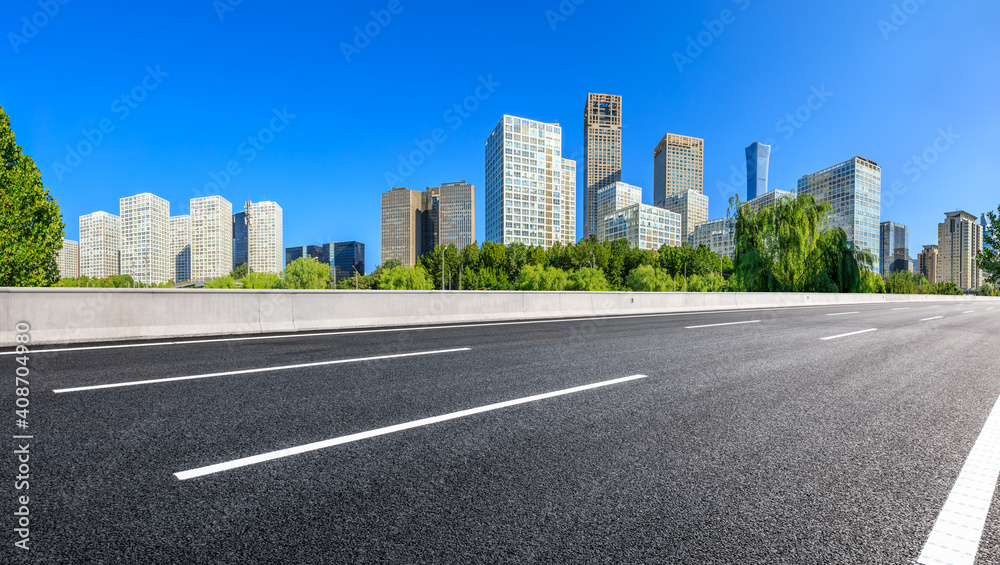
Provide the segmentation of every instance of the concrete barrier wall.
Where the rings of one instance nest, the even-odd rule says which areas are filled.
[[[17,322],[30,323],[33,344],[67,343],[219,335],[241,335],[279,332],[597,316],[784,307],[884,303],[986,301],[1000,302],[1000,299],[956,296],[768,293],[499,292],[373,291],[218,290],[39,288],[0,288],[0,347],[12,346]]]

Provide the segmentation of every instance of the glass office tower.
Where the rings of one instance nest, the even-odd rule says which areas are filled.
[[[771,146],[755,142],[745,149],[747,172],[747,201],[751,200],[768,192],[768,179],[769,159],[771,150]]]
[[[908,226],[889,221],[880,223],[880,255],[881,273],[884,278],[897,271],[911,271],[911,263],[908,248]]]
[[[233,257],[234,261],[233,266],[234,269],[239,266],[246,263],[248,259],[248,229],[245,212],[240,212],[233,215]]]

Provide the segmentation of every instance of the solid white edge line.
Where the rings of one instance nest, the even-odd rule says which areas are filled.
[[[822,340],[831,340],[860,334],[872,332],[879,330],[876,328],[869,329],[863,330],[828,337],[820,338]]]
[[[754,320],[750,321],[745,321],[725,323],[714,324],[695,326],[688,326],[683,329],[697,329],[715,327],[737,325],[756,323],[760,323],[760,320]]]
[[[123,387],[208,378],[265,372],[342,364],[369,361],[410,357],[466,351],[472,350],[468,347],[451,349],[367,357],[290,365],[204,374],[137,381],[78,387],[53,390],[54,394]]]
[[[269,461],[388,434],[509,407],[635,380],[647,378],[646,374],[620,378],[502,402],[412,421],[322,441],[270,452],[226,462],[174,473],[179,480],[185,480]]]
[[[911,309],[909,307],[905,307],[903,308],[893,308],[892,311],[898,311]]]
[[[976,312],[974,311],[965,311],[967,312],[963,312],[963,314],[968,314]]]
[[[603,320],[657,317],[665,317],[752,312],[807,310],[836,307],[836,305],[816,306],[783,307],[773,308],[751,308],[731,310],[714,310],[649,314],[628,314],[613,316],[510,321],[504,322],[491,322],[449,325],[420,326],[355,330],[338,330],[314,333],[285,333],[277,335],[260,336],[256,335],[228,338],[217,338],[125,344],[56,348],[32,350],[31,354],[36,355],[46,353],[107,349],[169,345],[186,345],[223,342],[318,337],[378,333],[485,327],[511,325],[551,323],[567,323]],[[2,351],[0,355],[16,355],[17,351]]]
[[[837,316],[844,315],[859,314],[860,312],[855,311],[853,312],[846,312],[832,313],[826,315],[828,316]]]
[[[947,563],[953,565],[974,565],[983,532],[1000,475],[1000,398],[991,411],[962,468],[923,547],[917,562],[924,565]]]
[[[927,321],[939,319],[943,318],[943,316],[936,316],[934,317],[922,319],[919,321]]]

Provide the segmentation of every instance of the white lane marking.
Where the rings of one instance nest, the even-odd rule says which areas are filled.
[[[833,336],[821,338],[821,340],[831,340],[851,336],[866,333],[877,331],[877,328],[869,329],[847,333]]]
[[[750,321],[745,321],[725,323],[714,324],[695,326],[690,326],[684,328],[686,329],[697,329],[715,327],[737,325],[757,323],[760,323],[760,320],[754,320]]]
[[[963,312],[963,314],[970,314],[976,312],[974,311],[965,311],[967,312]]]
[[[988,308],[986,309],[988,310],[994,310],[994,307],[990,307]]]
[[[945,564],[956,565],[974,565],[982,534],[1000,474],[1000,399],[991,411],[981,432],[970,452],[922,550],[917,563],[928,565]]]
[[[922,319],[919,321],[927,321],[939,319],[943,318],[943,316],[937,316],[933,317]]]
[[[174,473],[179,480],[185,480],[299,454],[411,429],[482,413],[588,390],[640,379],[647,378],[646,374],[625,377],[502,402],[403,423],[322,441],[239,459],[231,461]]]
[[[891,310],[896,311],[907,310],[911,308],[907,307],[904,307],[906,308],[894,308]]]
[[[64,393],[123,387],[208,378],[284,370],[370,361],[421,356],[467,351],[472,349],[467,347],[451,349],[367,357],[290,365],[204,374],[137,381],[60,389],[53,390],[54,393]]]
[[[942,306],[938,305],[932,305],[934,306],[929,306],[929,308],[939,308]]]
[[[828,316],[837,316],[844,315],[859,314],[860,312],[855,311],[853,312],[846,312],[832,313],[826,315]]]
[[[340,330],[312,333],[286,333],[278,335],[199,339],[178,341],[148,342],[139,343],[40,349],[31,350],[31,354],[36,355],[44,353],[159,346],[166,345],[181,345],[241,341],[318,337],[361,334],[468,328],[531,324],[556,323],[566,323],[637,318],[686,316],[733,313],[806,310],[834,307],[838,306],[823,305],[825,306],[811,306],[730,310],[716,310],[693,312],[683,312],[652,314],[631,314],[611,316],[515,321],[405,327],[358,330]],[[16,355],[17,351],[2,351],[0,355]]]

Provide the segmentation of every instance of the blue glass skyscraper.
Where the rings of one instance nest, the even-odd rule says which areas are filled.
[[[768,177],[769,159],[771,150],[771,146],[755,142],[745,149],[747,170],[747,201],[752,200],[768,191]]]
[[[233,215],[233,269],[248,262],[248,227],[246,221],[246,212],[240,212]]]

